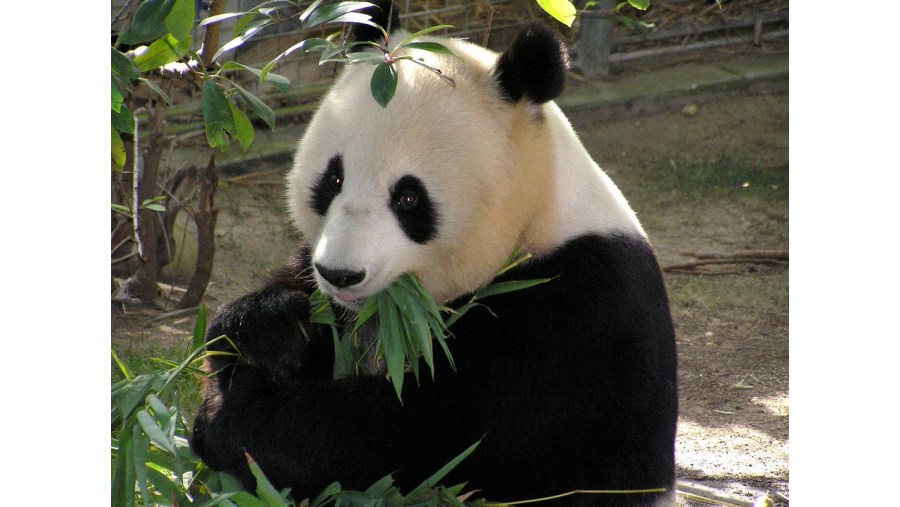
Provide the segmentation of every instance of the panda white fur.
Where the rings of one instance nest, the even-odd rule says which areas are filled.
[[[370,94],[371,65],[350,65],[326,96],[299,145],[286,188],[291,214],[306,241],[289,265],[260,290],[234,302],[216,317],[208,336],[229,335],[242,355],[210,357],[211,378],[193,431],[192,446],[212,468],[232,472],[252,487],[243,451],[250,453],[277,487],[291,487],[296,498],[312,497],[336,479],[347,489],[363,489],[390,472],[407,491],[480,438],[483,443],[444,482],[464,482],[490,500],[511,501],[557,495],[571,491],[666,488],[666,494],[576,495],[557,501],[562,505],[674,505],[674,444],[677,404],[674,334],[662,278],[651,245],[621,193],[588,154],[553,99],[561,93],[567,61],[564,47],[548,28],[532,24],[502,56],[463,41],[435,38],[461,58],[413,51],[456,82],[454,87],[415,63],[400,62],[398,90],[385,109]],[[405,272],[416,272],[437,300],[451,304],[491,281],[516,246],[534,259],[503,275],[502,279],[554,278],[549,283],[483,301],[491,310],[473,309],[454,325],[450,344],[458,371],[436,359],[436,376],[406,383],[401,404],[388,380],[381,376],[332,380],[333,351],[330,331],[309,323],[308,294],[317,287],[350,312]],[[399,31],[391,34],[392,42],[406,37]],[[212,347],[231,351],[224,341]]]

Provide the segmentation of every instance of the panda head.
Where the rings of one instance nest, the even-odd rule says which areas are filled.
[[[438,302],[447,301],[487,284],[515,248],[535,242],[540,233],[535,221],[552,189],[553,150],[548,148],[543,106],[561,93],[567,61],[563,43],[545,27],[535,25],[524,29],[509,50],[500,55],[466,42],[444,38],[427,38],[447,46],[460,58],[410,49],[408,53],[454,80],[454,86],[414,62],[402,61],[395,65],[400,79],[394,97],[384,109],[373,98],[369,83],[375,66],[364,64],[349,65],[325,97],[300,142],[288,180],[287,195],[293,219],[311,248],[313,272],[317,285],[339,304],[353,309],[407,271],[416,273]],[[389,39],[402,40],[407,35],[395,30]]]

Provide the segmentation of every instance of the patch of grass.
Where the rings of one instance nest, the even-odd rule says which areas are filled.
[[[676,321],[694,322],[710,316],[723,321],[741,323],[748,328],[752,328],[759,322],[776,322],[781,321],[787,324],[788,316],[788,273],[784,271],[763,276],[696,276],[685,274],[666,274],[666,280],[673,317]]]
[[[165,345],[142,333],[140,337],[130,341],[126,347],[112,350],[122,363],[135,375],[139,375],[165,369],[173,364],[179,362],[191,352],[192,340],[190,336],[186,336],[184,340],[174,345]],[[175,396],[179,401],[179,406],[188,419],[192,421],[202,400],[202,379],[197,375],[180,375],[173,386]],[[112,359],[111,383],[115,384],[125,378],[120,369]]]
[[[710,161],[699,161],[676,158],[655,161],[632,169],[622,183],[626,195],[640,201],[675,201],[681,199],[714,198],[736,199],[747,198],[760,199],[768,201],[783,201],[788,199],[788,169],[763,169],[740,157],[723,156]]]

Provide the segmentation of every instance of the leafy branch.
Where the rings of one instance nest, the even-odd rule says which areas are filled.
[[[339,332],[337,320],[328,300],[318,289],[310,296],[311,322],[330,326],[335,350],[334,378],[339,378],[363,374],[373,375],[386,373],[394,386],[397,396],[402,400],[401,392],[406,371],[411,371],[418,383],[420,357],[426,364],[434,378],[434,364],[433,341],[437,342],[451,366],[455,370],[455,363],[446,341],[452,334],[448,328],[471,309],[481,305],[480,300],[492,296],[524,289],[549,281],[549,278],[515,281],[507,281],[490,284],[475,291],[469,301],[456,309],[438,305],[414,273],[406,273],[385,289],[365,300],[352,327],[348,326],[342,336]],[[515,251],[497,276],[499,276],[528,259],[531,255],[520,255]]]

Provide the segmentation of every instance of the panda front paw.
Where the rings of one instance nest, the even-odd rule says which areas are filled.
[[[311,327],[308,321],[309,309],[308,297],[304,292],[290,288],[270,287],[237,299],[215,318],[207,333],[208,343],[223,335],[229,338],[210,342],[209,349],[216,351],[236,353],[238,358],[232,357],[227,361],[232,363],[239,362],[252,366],[262,371],[271,379],[291,379],[299,375],[304,361],[311,334]]]

